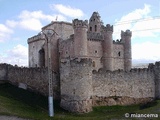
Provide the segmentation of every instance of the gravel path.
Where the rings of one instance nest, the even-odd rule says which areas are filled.
[[[25,119],[14,116],[0,116],[0,120],[28,120],[30,119]]]

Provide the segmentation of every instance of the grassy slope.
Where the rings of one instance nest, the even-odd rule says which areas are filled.
[[[9,84],[4,84],[0,85],[0,114],[3,115],[13,115],[25,118],[28,118],[40,120],[47,120],[52,119],[48,117],[47,106],[48,106],[47,99],[46,97],[42,96],[41,95],[26,91],[27,90],[19,89]],[[94,107],[92,112],[85,114],[76,114],[65,111],[59,107],[59,103],[58,101],[54,101],[55,115],[54,120],[103,120],[107,120],[112,118],[116,118],[113,120],[120,119],[126,119],[124,116],[125,113],[150,113],[154,114],[155,113],[160,115],[160,100],[157,100],[156,102],[150,103],[146,105],[122,106],[112,106],[108,107],[104,106],[98,107]]]

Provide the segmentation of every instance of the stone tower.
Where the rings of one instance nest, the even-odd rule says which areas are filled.
[[[74,20],[73,20],[74,36],[74,56],[77,57],[87,57],[87,34],[88,26],[88,22],[86,19],[85,21],[76,19]]]
[[[103,46],[103,60],[104,68],[107,70],[111,70],[112,72],[113,68],[113,41],[112,36],[113,30],[113,26],[111,26],[108,24],[105,26],[103,26],[103,33],[104,37]]]
[[[121,38],[124,43],[124,70],[128,71],[131,70],[132,64],[132,59],[131,55],[132,57],[131,50],[131,40],[132,32],[129,30],[124,31],[126,32],[122,31],[121,32]]]
[[[98,12],[93,12],[93,13],[89,21],[89,32],[91,32],[100,33],[101,29],[101,23],[100,16]]]
[[[92,111],[92,97],[91,99],[92,93],[92,60],[90,59],[84,58],[79,59],[68,60],[61,62],[61,66],[60,70],[61,72],[60,76],[61,92],[61,107],[65,109],[73,112],[84,113]]]

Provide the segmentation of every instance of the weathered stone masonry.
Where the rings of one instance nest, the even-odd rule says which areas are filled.
[[[92,70],[92,60],[87,58],[78,59],[66,60],[61,61],[61,65],[60,69],[61,73],[60,80],[53,72],[54,80],[53,78],[54,99],[61,99],[61,107],[72,112],[84,113],[87,112],[92,111],[92,106],[96,106],[121,105],[128,105],[132,104],[145,103],[153,100],[160,97],[160,62],[156,62],[155,64],[150,64],[148,68],[140,69],[132,69],[129,71],[118,70],[116,71],[107,71],[104,69],[98,69],[100,71]],[[10,83],[18,86],[21,83],[27,85],[27,89],[31,89],[36,92],[46,95],[48,95],[48,88],[47,69],[43,68],[44,69],[38,68],[26,68],[16,67],[11,65],[5,64],[0,64],[0,79]]]
[[[63,60],[61,64],[61,74],[60,78],[61,82],[61,105],[64,109],[75,112],[89,112],[91,106],[95,106],[122,105],[129,105],[133,104],[146,103],[151,101],[155,99],[155,98],[159,98],[160,91],[159,88],[159,77],[160,67],[160,63],[158,62],[157,61],[155,65],[149,66],[149,68],[139,69],[132,69],[129,71],[118,70],[116,71],[107,71],[104,69],[99,69],[99,71],[93,70],[92,72],[92,60],[90,59],[85,59],[81,58],[83,59],[74,59],[70,61],[65,61]],[[83,106],[87,106],[87,108],[83,107],[83,111],[81,108]],[[92,105],[91,103],[92,100]]]
[[[131,104],[144,103],[153,100],[155,96],[155,88],[154,73],[152,70],[148,69],[133,69],[135,70],[127,71],[128,72],[122,71],[117,71],[119,70],[112,72],[103,70],[95,71],[94,70],[92,78],[93,80],[93,105],[127,105]]]
[[[22,84],[24,84],[26,87],[26,89],[32,90],[32,91],[41,93],[42,94],[46,96],[48,95],[48,76],[47,69],[45,68],[34,68],[18,67],[6,64],[0,64],[0,81],[3,81],[8,82],[14,85],[19,86]],[[54,99],[60,99],[60,95],[59,80],[57,74],[53,73],[53,88],[54,92],[53,93],[54,95]]]
[[[60,69],[62,74],[61,74],[60,78],[61,88],[61,107],[67,110],[74,112],[82,112],[80,113],[88,112],[92,110],[92,100],[91,98],[93,90],[92,89],[92,64],[91,59],[73,59],[75,60],[67,61],[69,60],[63,61],[63,62]]]

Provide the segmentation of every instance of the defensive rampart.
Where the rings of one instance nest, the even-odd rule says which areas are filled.
[[[98,71],[94,70],[93,69],[92,64],[92,60],[88,60],[83,58],[84,59],[65,60],[61,61],[61,79],[60,77],[61,85],[61,106],[65,109],[74,112],[88,112],[92,110],[93,109],[87,109],[87,107],[89,108],[92,106],[101,106],[120,105],[143,104],[151,101],[155,99],[160,97],[160,86],[159,88],[160,82],[160,64],[158,61],[155,65],[151,65],[147,68],[139,69],[132,69],[129,71],[118,70],[116,71],[107,71],[103,69],[99,69]]]
[[[55,99],[61,99],[61,107],[72,112],[84,113],[92,111],[92,106],[99,106],[122,105],[129,105],[133,104],[146,103],[151,101],[157,98],[160,98],[160,62],[156,62],[155,64],[150,64],[148,68],[138,69],[132,69],[129,71],[118,70],[116,71],[107,71],[103,69],[97,70],[99,71],[93,70],[92,63],[92,59],[83,58],[81,59],[73,59],[71,60],[67,59],[61,60],[60,75],[60,80],[54,72],[53,74],[53,89]],[[6,64],[0,64],[0,81],[6,81],[25,89],[30,89],[36,92],[42,93],[44,95],[48,95],[48,89],[47,68],[32,68],[18,67]]]
[[[48,95],[48,73],[46,68],[36,68],[18,67],[6,64],[0,64],[0,81],[2,80],[10,83],[14,85],[18,86],[22,88],[31,90],[35,92],[38,92],[46,96]],[[58,75],[57,76],[54,72],[53,75],[53,87],[54,93],[53,91],[54,97],[54,99],[60,99],[60,89]]]
[[[154,99],[155,97],[155,88],[154,73],[152,70],[145,68],[147,69],[132,69],[132,70],[127,72],[118,70],[113,72],[102,70],[97,71],[93,71],[93,77],[92,75],[93,85],[93,97],[92,95],[93,101],[93,106],[102,105],[128,105],[132,104],[145,103],[150,101]]]

